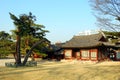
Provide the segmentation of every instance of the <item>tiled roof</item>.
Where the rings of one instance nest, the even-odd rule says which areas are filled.
[[[90,47],[94,47],[103,45],[103,42],[105,42],[100,39],[104,38],[105,39],[103,35],[99,33],[100,34],[96,34],[81,36],[75,36],[70,40],[63,45],[62,47],[65,48],[81,48]]]

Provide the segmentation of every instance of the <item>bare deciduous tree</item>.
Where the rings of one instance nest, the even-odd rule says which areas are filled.
[[[91,5],[94,12],[94,14],[97,20],[97,25],[101,28],[108,29],[106,30],[119,31],[120,29],[120,0],[90,0]]]

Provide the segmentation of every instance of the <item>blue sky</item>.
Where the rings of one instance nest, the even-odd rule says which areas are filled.
[[[93,30],[97,29],[96,24],[95,26],[95,21],[96,21],[94,16],[93,16],[91,8],[88,1],[90,0],[0,0],[0,13],[1,11],[0,20],[0,31],[5,30],[3,31],[10,32],[10,30],[15,29],[15,27],[13,24],[11,18],[10,20],[9,11],[17,16],[24,13],[27,14],[30,12],[32,12],[37,18],[36,24],[37,23],[42,24],[46,26],[46,28],[45,29],[50,31],[50,33],[47,33],[46,37],[52,42],[57,42],[59,41],[64,42],[70,39],[76,34],[82,31],[89,30]]]

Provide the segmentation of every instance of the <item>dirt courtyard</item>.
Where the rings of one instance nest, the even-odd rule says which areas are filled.
[[[49,61],[46,61],[42,62],[38,62],[38,66],[32,67],[26,67],[14,68],[10,68],[2,66],[0,68],[0,80],[120,80],[120,62],[107,62],[95,63],[91,64],[78,62],[61,62]]]

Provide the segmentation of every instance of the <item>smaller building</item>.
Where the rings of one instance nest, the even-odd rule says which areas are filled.
[[[86,61],[95,61],[108,60],[110,59],[109,55],[110,53],[110,49],[113,48],[114,48],[114,44],[109,43],[103,35],[104,34],[98,33],[97,34],[85,35],[80,36],[79,34],[79,36],[75,36],[70,40],[65,43],[62,47],[64,49],[63,54],[64,52],[64,59],[70,59],[74,60],[74,59]]]
[[[59,60],[63,59],[63,53],[62,55],[63,49],[60,47],[65,43],[58,43],[50,45],[49,44],[49,48],[46,52],[47,56],[45,58],[50,60],[54,60],[61,61]]]

